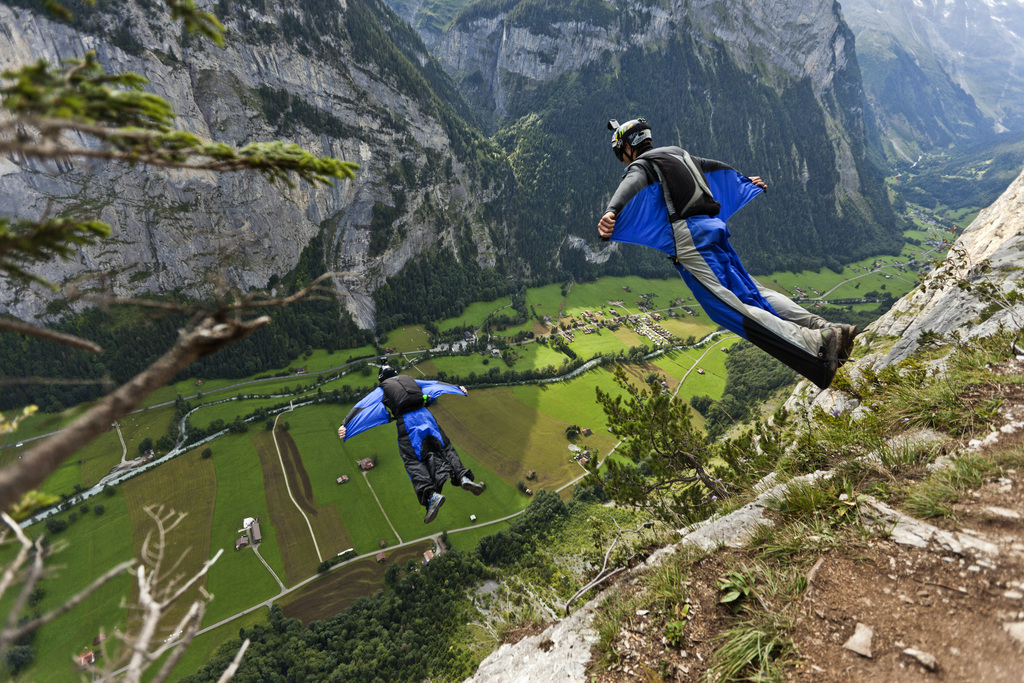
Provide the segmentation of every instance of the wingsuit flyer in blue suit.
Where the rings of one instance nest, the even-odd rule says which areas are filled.
[[[613,131],[612,146],[616,157],[628,167],[597,225],[602,239],[651,247],[667,254],[706,313],[714,321],[772,355],[823,389],[830,386],[838,367],[849,358],[857,331],[856,325],[834,324],[792,302],[789,298],[759,284],[747,272],[729,241],[728,219],[768,187],[759,176],[745,176],[722,162],[696,157],[677,146],[654,148],[650,126],[642,117],[620,125],[613,118],[607,125]]]
[[[355,404],[338,430],[339,437],[345,441],[368,429],[394,421],[397,427],[399,453],[420,504],[426,508],[425,523],[433,522],[446,498],[441,492],[446,480],[478,496],[485,488],[484,483],[475,481],[472,472],[464,466],[454,447],[427,407],[443,394],[467,395],[467,389],[436,381],[418,380],[400,374],[382,357],[378,378],[379,386]]]

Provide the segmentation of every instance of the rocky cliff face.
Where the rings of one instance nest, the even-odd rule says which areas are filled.
[[[303,247],[321,230],[328,230],[326,270],[338,271],[337,285],[346,296],[346,307],[362,327],[374,323],[373,291],[412,258],[438,243],[455,244],[452,215],[475,217],[478,206],[505,191],[492,177],[487,191],[469,176],[477,175],[452,149],[452,123],[442,123],[437,102],[413,92],[371,54],[358,53],[352,46],[350,13],[362,6],[364,16],[381,11],[354,0],[330,4],[332,12],[314,18],[317,30],[302,29],[302,12],[275,3],[235,3],[233,15],[226,18],[228,44],[225,50],[182,35],[180,27],[156,11],[125,2],[116,15],[93,13],[79,30],[19,8],[0,4],[0,69],[9,69],[41,57],[53,63],[94,49],[106,71],[133,71],[150,79],[149,89],[172,102],[181,126],[202,136],[241,146],[250,141],[286,138],[317,154],[353,160],[362,165],[356,179],[330,188],[278,188],[254,174],[216,174],[204,172],[157,172],[120,164],[72,161],[56,164],[0,158],[0,204],[7,215],[31,219],[71,210],[112,224],[114,238],[99,246],[83,249],[72,262],[51,264],[39,274],[60,284],[95,275],[118,296],[177,290],[193,295],[203,295],[217,276],[242,289],[265,287],[272,275],[283,275],[296,265]],[[52,294],[35,287],[18,287],[0,282],[0,309],[26,319],[42,315]],[[292,104],[282,121],[269,122],[261,93],[284,91]],[[502,229],[472,229],[479,264],[493,264],[496,255],[489,237]],[[373,227],[387,233],[371,247],[374,206],[395,207],[393,221]],[[416,66],[431,64],[420,44]],[[401,47],[416,58],[416,45]],[[387,41],[388,30],[380,30],[379,42]]]
[[[838,4],[825,0],[779,0],[754,4],[740,0],[678,0],[656,4],[627,0],[606,5],[606,12],[593,11],[540,28],[520,11],[468,11],[459,17],[434,51],[440,62],[469,90],[475,90],[498,120],[508,115],[508,103],[520,94],[526,83],[548,82],[568,72],[578,72],[595,61],[636,48],[657,49],[674,35],[684,31],[701,35],[703,41],[723,44],[737,64],[765,67],[751,79],[799,80],[808,77],[818,97],[835,87],[834,81],[854,60],[851,37],[840,16]],[[633,86],[642,91],[644,84],[638,83]]]

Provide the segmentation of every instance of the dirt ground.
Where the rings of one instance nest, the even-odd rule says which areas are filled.
[[[956,529],[974,530],[999,547],[999,554],[990,560],[982,555],[980,564],[972,555],[958,556],[935,547],[924,549],[902,546],[881,536],[827,552],[798,604],[798,615],[792,636],[796,649],[784,668],[786,680],[889,682],[925,681],[1015,683],[1024,682],[1024,643],[1013,639],[1003,625],[1024,620],[1024,521],[1003,519],[985,511],[991,507],[1015,511],[1024,518],[1024,478],[1017,473],[1007,491],[1008,480],[990,481],[958,511],[962,516]],[[718,603],[721,594],[717,588],[718,577],[733,567],[740,551],[720,551],[700,561],[692,570],[689,588],[692,618],[687,622],[685,643],[676,649],[663,642],[664,619],[656,617],[656,610],[639,609],[624,622],[614,645],[622,659],[610,668],[596,666],[591,671],[596,682],[633,680],[704,681],[717,636],[734,623],[729,609]],[[873,630],[870,659],[842,647],[860,622]],[[933,672],[903,651],[912,648],[932,655],[937,663]]]
[[[784,658],[784,679],[793,681],[884,682],[939,681],[973,683],[1024,683],[1024,470],[1007,469],[1002,478],[992,478],[957,502],[953,520],[928,520],[937,527],[985,540],[995,552],[953,554],[932,542],[927,549],[897,544],[883,533],[854,541],[824,553],[796,607],[797,615],[791,635],[796,650]],[[714,640],[736,622],[727,607],[719,604],[718,579],[743,557],[743,551],[722,549],[693,565],[688,587],[691,615],[685,627],[685,639],[680,648],[669,647],[664,638],[666,618],[655,610],[638,609],[624,621],[613,645],[620,659],[609,666],[596,646],[590,672],[594,681],[706,681],[709,659],[720,641]],[[1024,421],[1024,386],[998,388],[998,397],[980,390],[962,398],[971,403],[998,398],[1005,421]],[[870,657],[843,648],[859,623],[871,628]],[[1024,449],[1024,431],[1002,434],[992,449]],[[994,370],[1003,374],[1021,374],[1024,369],[1018,360]],[[1016,623],[1021,632],[1019,641],[1009,632]],[[909,648],[922,652],[920,659],[904,652]]]

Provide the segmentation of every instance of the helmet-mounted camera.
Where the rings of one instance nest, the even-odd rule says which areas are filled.
[[[398,374],[397,370],[387,363],[387,360],[386,356],[380,358],[380,370],[378,376],[378,383],[381,383],[387,379],[397,376]]]
[[[613,131],[612,144],[613,151],[618,159],[625,162],[624,147],[627,143],[634,149],[643,141],[652,139],[649,125],[643,116],[620,125],[616,119],[609,119],[607,125],[609,130]]]

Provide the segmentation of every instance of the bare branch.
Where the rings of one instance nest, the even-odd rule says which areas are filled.
[[[62,333],[28,324],[23,322],[9,319],[0,319],[0,330],[14,332],[36,337],[57,343],[81,349],[97,354],[103,352],[101,347],[90,341],[71,335]]]
[[[223,552],[222,548],[217,551],[214,557],[204,563],[202,569],[190,578],[191,579],[181,586],[170,596],[162,601],[161,604],[164,607],[168,606],[179,598],[193,585],[200,579],[206,575],[211,567],[219,558]]]
[[[239,301],[216,307],[204,307],[200,304],[185,305],[172,302],[155,301],[150,299],[126,298],[97,295],[85,295],[84,300],[106,306],[115,305],[128,305],[175,313],[208,315],[230,311],[240,311],[249,309],[286,306],[299,301],[314,299],[311,294],[318,291],[338,294],[336,289],[319,286],[323,281],[331,279],[340,273],[328,272],[318,277],[309,285],[286,297],[265,297],[257,292],[250,292]]]
[[[43,562],[45,554],[41,542],[42,536],[33,544],[36,551],[31,565],[27,572],[21,591],[10,608],[7,621],[0,635],[0,653],[5,653],[14,638],[10,638],[8,634],[15,632],[18,619],[44,572]]]
[[[148,299],[116,297],[99,294],[88,294],[82,296],[82,300],[105,307],[119,305],[131,306],[141,308],[152,309],[169,313],[181,313],[191,315],[201,314],[208,315],[220,309],[213,307],[201,307],[197,305],[188,305],[171,302]]]
[[[81,603],[102,586],[132,567],[134,561],[126,561],[116,566],[94,581],[88,586],[59,607],[44,615],[30,621],[9,633],[5,631],[0,638],[0,646],[15,641],[23,635],[53,621]]]
[[[175,648],[151,683],[161,683],[168,677],[191,643],[200,627],[205,611],[204,602],[196,601],[191,606],[188,612],[175,629],[173,633],[184,633],[183,637],[179,640],[172,643],[166,643],[152,652],[149,657],[152,661],[160,658],[168,649]]]
[[[149,645],[156,631],[161,613],[159,604],[151,597],[150,590],[152,583],[152,578],[147,578],[145,567],[140,565],[136,569],[137,582],[139,587],[139,601],[144,613],[142,620],[142,626],[139,633],[133,640],[124,639],[133,652],[127,668],[127,679],[133,681],[140,680],[148,654]]]
[[[67,458],[83,445],[100,435],[112,423],[127,414],[136,407],[151,393],[166,383],[197,359],[215,352],[247,336],[256,330],[270,323],[270,317],[263,316],[249,321],[226,321],[211,317],[205,319],[192,331],[182,332],[176,344],[160,358],[134,378],[105,397],[69,426],[22,455],[21,459],[0,470],[0,510],[10,509],[25,492],[35,488]]]
[[[156,522],[156,548],[151,552],[149,548],[152,537],[152,531],[147,537],[143,547],[144,555],[152,558],[151,570],[147,573],[145,565],[136,569],[140,606],[143,612],[142,624],[137,635],[130,639],[124,638],[125,643],[131,648],[132,653],[127,668],[126,678],[130,681],[138,681],[148,664],[164,653],[171,645],[161,646],[151,652],[149,648],[161,618],[166,612],[167,608],[207,574],[211,566],[218,560],[222,553],[222,548],[181,586],[176,587],[173,581],[169,586],[161,585],[163,578],[161,567],[166,546],[166,534],[177,526],[186,515],[170,510],[165,514],[162,506],[155,508],[147,506],[144,511]],[[189,642],[198,628],[205,610],[202,601],[195,601],[178,626],[178,631],[186,629]],[[161,671],[162,676],[170,671],[166,664]]]
[[[31,542],[24,534],[17,522],[4,511],[0,516],[5,524],[12,530],[21,545],[21,549],[16,557],[7,567],[0,582],[0,598],[2,598],[6,591],[13,583],[18,571],[24,563],[32,546]]]

